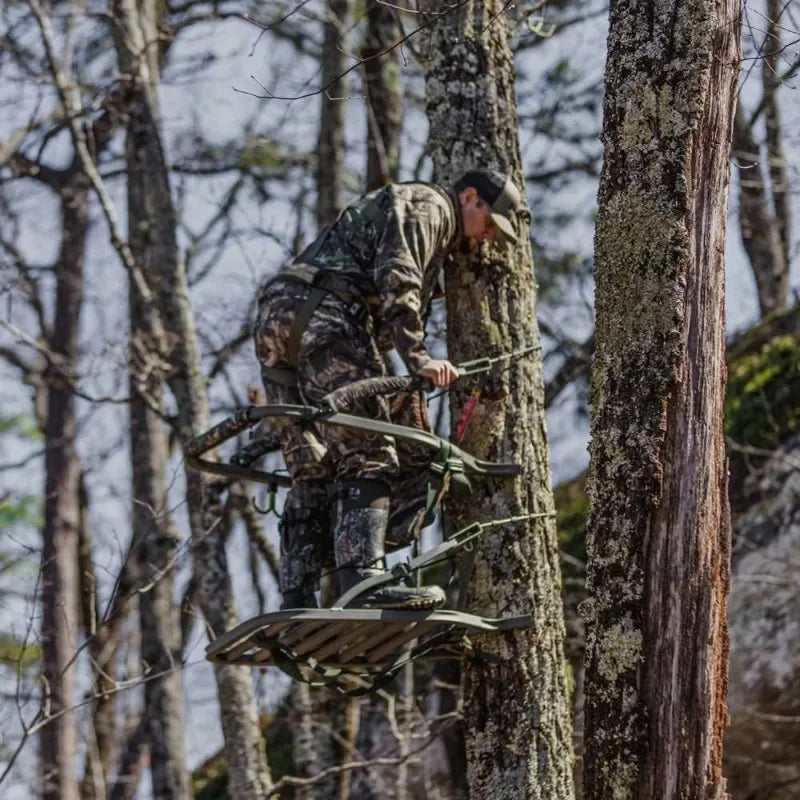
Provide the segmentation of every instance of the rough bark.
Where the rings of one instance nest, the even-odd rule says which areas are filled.
[[[724,798],[721,760],[727,681],[728,636],[725,612],[729,579],[730,529],[722,417],[725,380],[724,241],[729,170],[727,158],[733,122],[739,58],[740,4],[734,0],[706,0],[692,4],[615,2],[611,7],[603,134],[605,151],[596,234],[596,349],[592,388],[592,428],[588,536],[588,598],[583,607],[587,628],[584,784],[586,800],[622,798]]]
[[[321,94],[321,106],[320,127],[317,150],[317,219],[321,227],[333,221],[343,206],[346,101],[347,85],[345,80],[336,80],[347,70],[348,62],[345,34],[351,13],[351,0],[327,0],[321,68],[321,85],[326,88]]]
[[[570,723],[563,645],[564,633],[555,524],[550,516],[508,525],[485,534],[480,542],[469,602],[477,613],[496,616],[532,613],[534,628],[481,639],[479,648],[465,660],[463,679],[468,781],[472,798],[572,798]],[[519,186],[523,185],[514,89],[514,72],[502,2],[471,3],[454,7],[448,3],[420,3],[424,23],[442,15],[419,44],[425,59],[426,103],[430,126],[429,151],[433,159],[436,180],[446,185],[472,166],[496,166],[508,170]],[[482,381],[482,395],[462,446],[483,458],[522,463],[523,475],[514,481],[476,482],[469,504],[467,520],[501,518],[517,514],[552,512],[540,355],[536,352],[492,373]],[[516,247],[484,247],[479,257],[463,258],[447,275],[448,351],[453,362],[539,345],[539,334],[534,313],[536,294],[527,226],[530,218],[526,209],[520,215],[521,238]],[[452,392],[452,417],[456,420],[471,387],[464,385]]]
[[[366,189],[370,191],[398,178],[400,158],[400,139],[403,117],[403,90],[399,49],[384,52],[401,39],[403,33],[396,7],[374,1],[367,6],[367,32],[361,55],[364,62],[364,76],[366,95],[367,133],[367,167]]]
[[[45,504],[42,563],[42,662],[43,696],[48,714],[61,714],[43,728],[40,737],[41,792],[43,800],[77,800],[78,788],[73,771],[77,744],[77,720],[73,713],[59,713],[74,705],[75,656],[79,636],[78,559],[80,513],[80,466],[75,446],[76,425],[76,401],[71,380],[75,374],[79,353],[79,329],[83,290],[84,246],[88,223],[88,185],[78,174],[64,187],[62,195],[63,233],[56,273],[57,277],[55,316],[49,349],[55,359],[44,376],[48,387],[45,435]]]

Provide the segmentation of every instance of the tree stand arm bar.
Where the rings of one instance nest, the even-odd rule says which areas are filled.
[[[282,486],[291,486],[289,476],[249,469],[233,464],[223,464],[200,457],[222,443],[240,434],[261,420],[273,416],[286,416],[309,424],[319,421],[410,440],[438,453],[444,445],[448,449],[450,460],[463,463],[464,471],[469,474],[479,474],[495,477],[514,477],[522,472],[519,464],[488,462],[472,456],[444,439],[426,431],[382,421],[328,411],[310,406],[284,405],[267,405],[263,406],[248,406],[191,440],[186,447],[186,458],[188,465],[194,469],[235,479],[241,479]]]

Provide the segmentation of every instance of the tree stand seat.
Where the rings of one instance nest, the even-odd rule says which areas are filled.
[[[473,647],[471,637],[532,626],[531,615],[499,619],[485,618],[456,610],[412,611],[373,609],[332,608],[328,609],[291,609],[265,614],[244,622],[212,641],[206,648],[207,659],[217,663],[262,667],[277,666],[294,678],[313,684],[328,685],[348,694],[359,694],[378,689],[390,680],[408,663],[421,658],[461,658],[465,650]]]

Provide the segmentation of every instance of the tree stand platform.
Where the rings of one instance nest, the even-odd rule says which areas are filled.
[[[376,690],[393,678],[406,664],[419,658],[460,658],[466,649],[472,647],[471,636],[531,627],[532,621],[529,615],[499,619],[483,618],[455,610],[409,611],[374,609],[333,608],[329,609],[292,609],[262,615],[242,623],[208,644],[206,653],[209,660],[219,663],[260,667],[277,666],[295,678],[314,684],[328,685],[348,694],[358,694]]]
[[[390,681],[406,664],[421,658],[459,658],[468,650],[477,650],[471,640],[478,636],[532,626],[530,615],[500,619],[484,618],[458,610],[414,611],[350,608],[350,604],[361,594],[382,584],[410,580],[424,568],[452,558],[457,550],[472,552],[464,569],[454,564],[460,576],[459,609],[463,608],[475,556],[471,543],[488,528],[556,514],[548,510],[474,523],[453,534],[437,547],[376,576],[368,577],[343,594],[330,609],[289,609],[259,616],[244,622],[208,644],[206,658],[217,663],[258,667],[277,666],[292,677],[312,684],[327,685],[351,696],[377,690]],[[278,486],[291,486],[289,476],[252,469],[252,463],[280,446],[276,436],[267,435],[252,442],[226,464],[202,457],[222,443],[272,417],[283,417],[302,425],[321,423],[406,439],[431,451],[427,512],[432,513],[441,496],[444,477],[468,486],[467,475],[514,478],[522,473],[519,464],[484,462],[427,430],[341,413],[358,399],[384,393],[416,391],[421,387],[418,378],[404,376],[371,378],[340,388],[323,398],[319,406],[273,405],[245,407],[194,439],[186,447],[187,464],[195,469],[235,480],[246,480],[269,484],[273,493]],[[499,359],[484,359],[462,365],[461,375],[481,371]]]

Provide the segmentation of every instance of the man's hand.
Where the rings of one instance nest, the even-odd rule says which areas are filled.
[[[438,388],[444,388],[448,386],[459,377],[457,370],[448,360],[442,360],[432,359],[423,367],[417,372],[419,376],[431,381]]]

